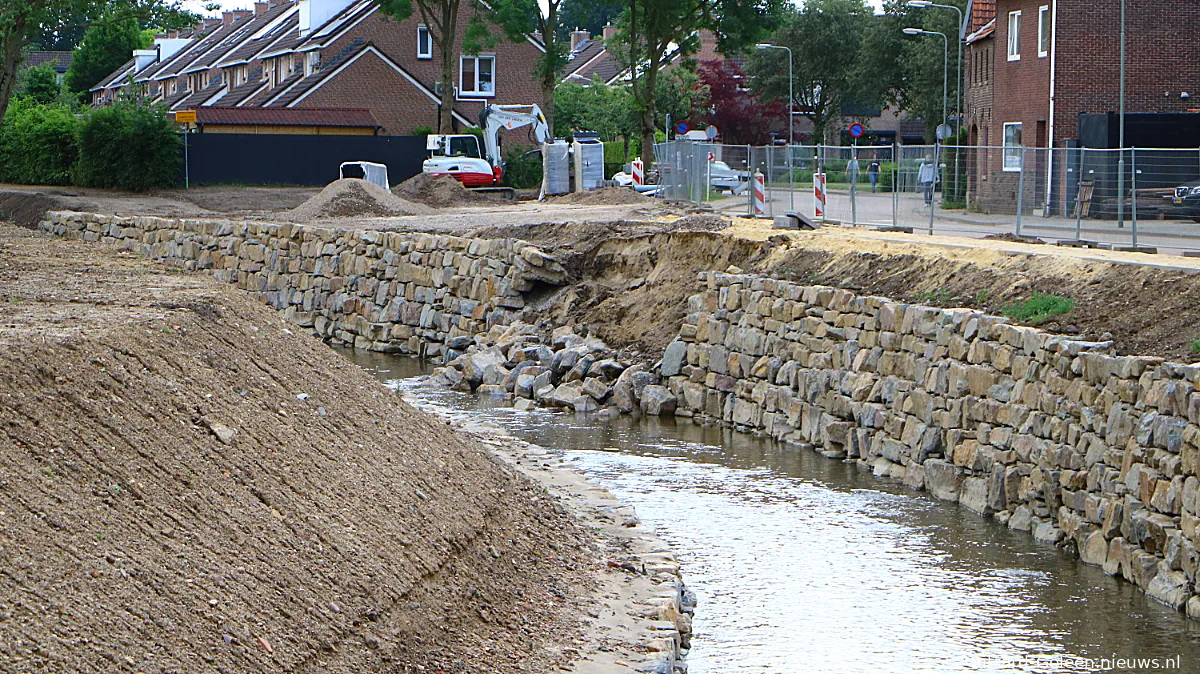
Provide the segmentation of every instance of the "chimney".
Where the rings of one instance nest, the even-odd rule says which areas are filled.
[[[222,11],[222,22],[225,27],[228,27],[232,25],[236,19],[235,12],[231,11]]]
[[[136,72],[140,72],[158,60],[159,56],[159,51],[156,47],[152,49],[138,50],[133,50],[133,56],[136,66]]]
[[[264,14],[269,10],[271,6],[269,2],[254,2],[254,13],[256,16],[260,16]]]
[[[613,39],[616,35],[618,31],[618,28],[610,23],[604,26],[603,31],[603,39],[606,41]]]
[[[580,44],[590,39],[590,33],[586,30],[577,29],[571,33],[571,51],[575,51]]]

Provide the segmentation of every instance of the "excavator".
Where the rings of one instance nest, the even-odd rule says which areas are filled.
[[[499,135],[500,131],[530,127],[530,134],[539,147],[550,139],[550,130],[541,109],[536,105],[497,105],[489,104],[481,111],[479,125],[483,132],[483,149],[480,148],[479,137],[471,134],[428,135],[426,146],[428,157],[422,164],[423,172],[432,176],[450,175],[467,187],[475,191],[499,193],[510,199],[515,198],[515,193],[511,188],[498,186],[504,174]]]

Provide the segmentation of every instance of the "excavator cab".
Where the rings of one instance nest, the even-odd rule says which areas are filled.
[[[483,154],[480,146],[478,137],[473,135],[428,135],[426,149],[431,157],[462,157],[478,159],[483,159]]]

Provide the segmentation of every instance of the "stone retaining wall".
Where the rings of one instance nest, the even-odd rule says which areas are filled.
[[[1005,320],[971,311],[908,305],[837,289],[809,286],[752,276],[707,272],[699,275],[703,291],[690,299],[686,324],[663,358],[661,375],[679,399],[677,414],[710,418],[849,460],[1005,523],[1042,541],[1075,549],[1084,561],[1135,583],[1157,600],[1200,618],[1200,598],[1195,593],[1200,495],[1197,462],[1200,455],[1200,367],[1166,363],[1157,358],[1113,356],[1110,343],[1090,343],[1007,324]]]
[[[566,274],[561,266],[540,250],[516,239],[472,239],[441,235],[351,230],[288,224],[146,217],[124,217],[68,212],[51,212],[38,228],[60,236],[112,243],[160,261],[190,270],[204,270],[251,293],[295,323],[326,339],[374,351],[440,356],[448,349],[465,347],[473,337],[497,325],[508,325],[525,305],[523,295],[538,283],[563,284]]]

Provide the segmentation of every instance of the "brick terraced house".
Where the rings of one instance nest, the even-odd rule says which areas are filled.
[[[1022,156],[1019,148],[1076,148],[1080,114],[1117,111],[1119,102],[1120,0],[972,0],[966,33],[966,121],[971,145],[992,146],[997,149],[976,151],[970,161],[969,188],[973,205],[986,209],[1014,203]],[[1126,109],[1128,113],[1181,113],[1197,106],[1190,98],[1200,87],[1200,10],[1192,0],[1127,0],[1127,48]],[[1032,200],[1026,192],[1027,209],[1039,209],[1056,202],[1061,187],[1053,182],[1062,176],[1063,153],[1055,153],[1052,166],[1047,152],[1026,152],[1026,170],[1040,176]]]
[[[297,133],[296,120],[316,117],[297,117],[296,110],[323,110],[322,129],[348,129],[404,136],[421,126],[437,128],[441,69],[434,45],[417,12],[403,22],[386,19],[372,0],[287,0],[255,3],[253,11],[225,11],[220,19],[208,19],[188,33],[159,36],[152,49],[136,51],[130,61],[99,83],[91,92],[94,105],[105,105],[129,88],[173,111],[224,108],[255,110],[253,115],[221,115],[221,119],[252,120],[257,132]],[[462,53],[461,45],[472,8],[464,2],[457,40],[455,123],[461,127],[475,125],[484,104],[543,104],[541,88],[532,71],[545,46],[535,36],[519,42],[503,42],[477,55]],[[335,124],[338,111],[354,112],[344,125]]]

